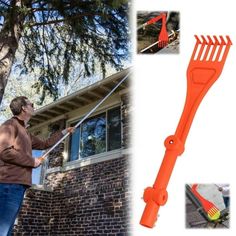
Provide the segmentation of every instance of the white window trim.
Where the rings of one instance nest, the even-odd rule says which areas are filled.
[[[90,156],[84,159],[79,159],[74,161],[68,162],[64,165],[65,172],[67,170],[68,170],[85,166],[93,164],[100,162],[106,161],[118,158],[122,156],[122,149],[118,149],[116,150],[115,150],[98,154]]]
[[[128,155],[132,152],[131,151],[130,149],[124,149],[120,148],[122,149],[118,149],[107,152],[102,153],[90,156],[83,160],[77,160],[65,163],[64,163],[63,167],[59,167],[51,168],[46,170],[46,175],[50,173],[60,172],[64,172],[66,171],[75,169],[90,165],[106,161],[108,161],[119,158],[123,157],[124,155]]]

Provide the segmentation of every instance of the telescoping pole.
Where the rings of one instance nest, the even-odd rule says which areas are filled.
[[[85,120],[102,104],[118,87],[128,78],[131,73],[130,71],[113,89],[102,99],[99,103],[84,116],[74,127],[75,129],[79,127],[84,121]],[[43,153],[42,159],[46,159],[46,158],[52,150],[53,150],[63,141],[71,134],[69,132],[66,134],[56,143],[44,154]]]

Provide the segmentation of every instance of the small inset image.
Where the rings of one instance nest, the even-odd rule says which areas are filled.
[[[158,12],[139,11],[137,14],[137,53],[142,54],[144,53],[149,54],[154,54],[159,53],[166,54],[175,54],[179,53],[180,35],[180,16],[179,12],[175,12],[169,11],[162,12],[156,11]]]
[[[229,228],[230,210],[229,212],[230,206],[230,188],[229,184],[187,184],[185,189],[186,193],[186,228]]]

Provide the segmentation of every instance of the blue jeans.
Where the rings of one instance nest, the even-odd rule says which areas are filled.
[[[225,208],[228,208],[230,203],[230,198],[225,196],[223,196],[224,204],[225,204]]]
[[[19,184],[10,184],[0,183],[0,236],[9,236],[11,235],[15,220],[16,219],[21,207],[23,201],[24,195],[26,188],[26,186]]]

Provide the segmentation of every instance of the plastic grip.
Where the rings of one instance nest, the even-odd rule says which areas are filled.
[[[143,212],[143,214],[140,221],[140,224],[146,227],[151,228],[152,228],[157,220],[157,216],[160,206],[154,201],[152,200],[148,202],[147,203]]]
[[[168,197],[168,194],[166,190],[168,183],[174,167],[177,157],[182,154],[184,150],[184,146],[180,140],[174,135],[172,135],[167,137],[164,143],[166,150],[161,166],[155,181],[153,187],[149,187],[145,189],[143,197],[146,204],[143,214],[141,218],[140,224],[147,227],[152,228],[154,224],[157,219],[157,215],[159,210],[159,207],[164,205],[167,201]]]

